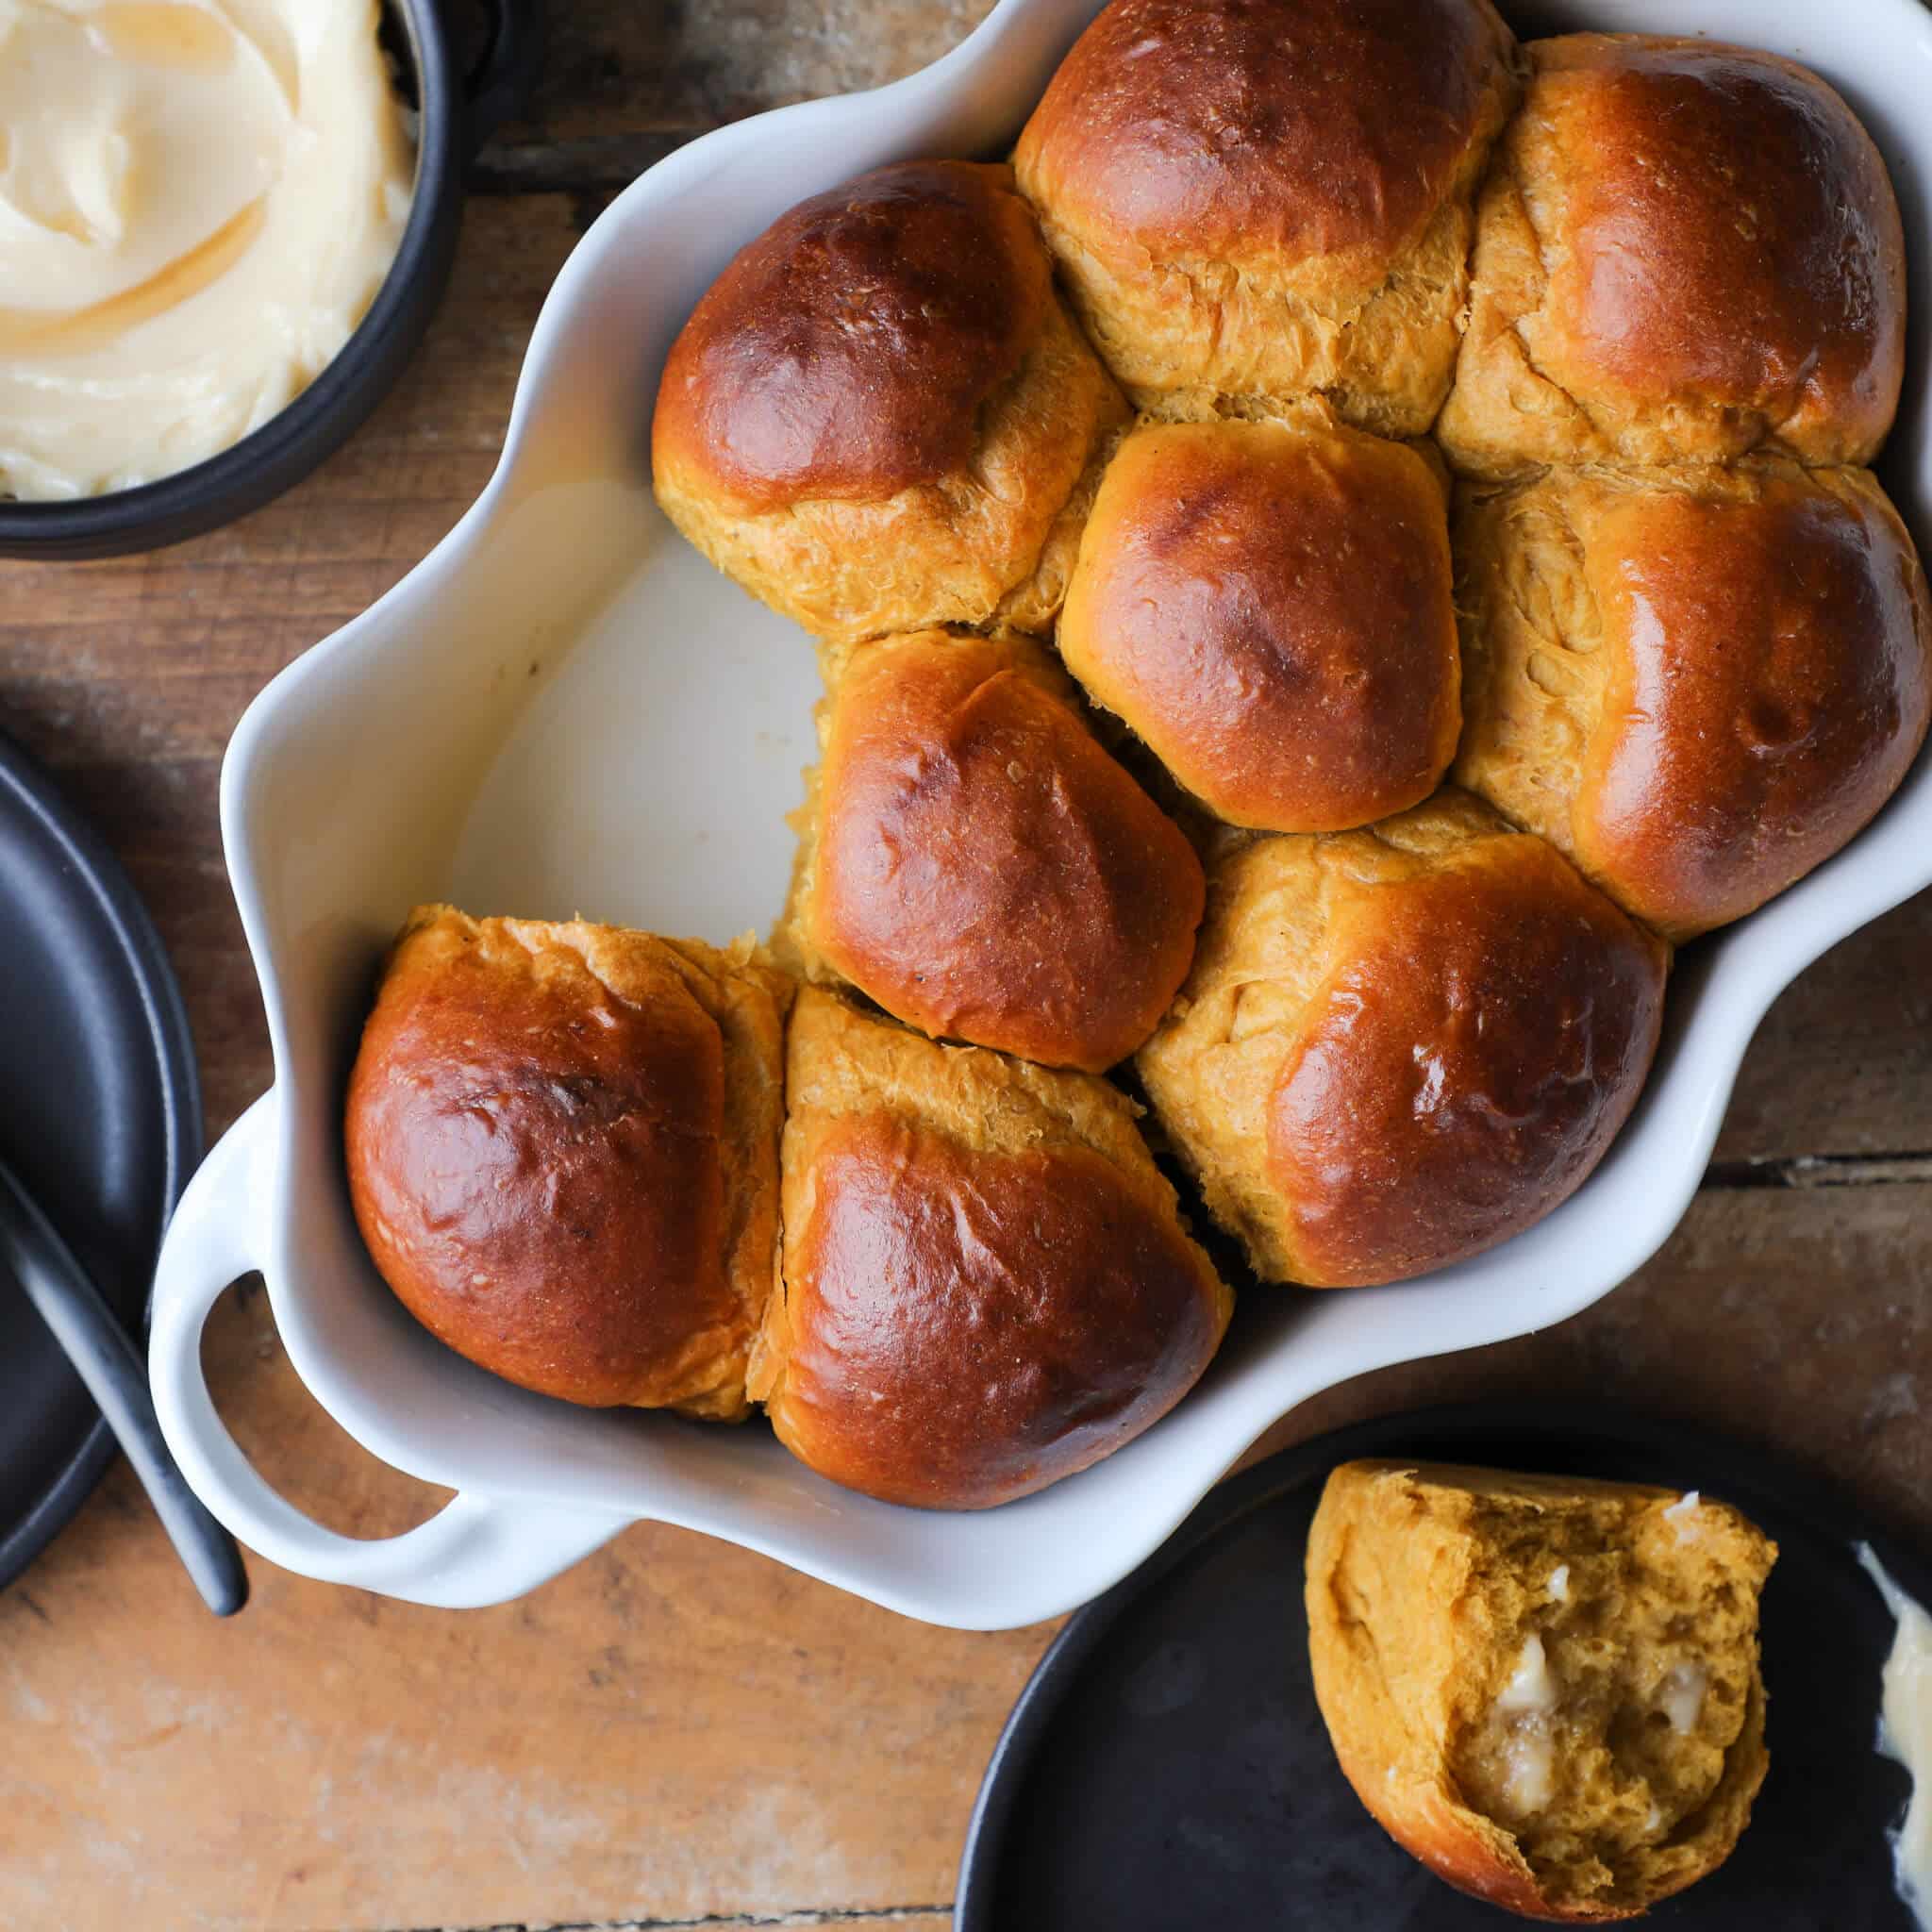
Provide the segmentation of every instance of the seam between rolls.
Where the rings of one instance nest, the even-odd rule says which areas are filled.
[[[1513,198],[1524,226],[1534,243],[1541,282],[1533,308],[1517,310],[1505,325],[1530,373],[1572,406],[1592,436],[1615,452],[1616,444],[1596,419],[1589,406],[1542,366],[1523,329],[1525,318],[1546,312],[1554,272],[1551,259],[1552,243],[1536,220],[1512,142],[1516,132],[1512,127],[1499,140],[1492,167]],[[1479,217],[1472,240],[1472,294],[1474,290],[1474,258],[1480,229]]]

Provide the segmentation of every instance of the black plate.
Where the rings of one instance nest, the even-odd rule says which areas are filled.
[[[997,1744],[972,1822],[960,1874],[956,1932],[1496,1932],[1506,1914],[1454,1892],[1394,1845],[1362,1808],[1338,1769],[1311,1692],[1302,1597],[1303,1546],[1324,1478],[1335,1463],[1362,1456],[1410,1456],[1697,1487],[1743,1507],[1782,1547],[1762,1607],[1772,1768],[1745,1838],[1719,1873],[1657,1908],[1646,1923],[1726,1932],[1912,1932],[1912,1919],[1894,1895],[1887,1829],[1900,1818],[1910,1786],[1906,1773],[1873,1749],[1891,1619],[1853,1555],[1853,1541],[1867,1539],[1907,1591],[1932,1602],[1932,1567],[1857,1518],[1843,1500],[1717,1436],[1610,1409],[1513,1407],[1493,1403],[1388,1417],[1293,1448],[1222,1486],[1143,1568],[1074,1617],[1041,1662]]]
[[[134,1333],[142,1329],[156,1256],[167,1217],[202,1149],[200,1100],[192,1049],[176,983],[143,908],[110,853],[23,753],[0,736],[0,1155],[22,1177]],[[87,1392],[16,1284],[0,1281],[0,1586],[12,1580],[79,1507],[112,1456],[112,1439]]]

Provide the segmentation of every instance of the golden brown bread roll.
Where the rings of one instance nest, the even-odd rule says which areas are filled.
[[[986,1507],[1041,1490],[1117,1450],[1169,1410],[1207,1368],[1229,1319],[1232,1297],[1180,1225],[1175,1196],[1146,1153],[1126,1097],[1095,1076],[1046,1070],[979,1049],[944,1048],[809,986],[802,989],[790,1029],[783,1159],[783,1275],[754,1360],[751,1387],[787,1447],[824,1476],[888,1501],[945,1508]]]
[[[1554,472],[1524,487],[1464,490],[1458,511],[1467,724],[1455,774],[1518,823],[1548,839],[1629,910],[1677,941],[1743,915],[1793,882],[1855,836],[1893,791],[1921,746],[1932,700],[1932,604],[1907,533],[1869,472],[1779,465],[1730,470],[1696,464],[1628,474]]]
[[[1003,623],[1043,632],[1059,606],[1100,445],[1126,413],[1117,391],[1061,307],[1035,222],[1006,168],[938,159],[896,164],[800,204],[737,256],[694,310],[672,349],[658,391],[652,439],[656,493],[671,520],[711,561],[766,602],[828,641],[854,641],[926,625]]]
[[[358,1222],[377,1269],[415,1317],[455,1351],[523,1387],[588,1406],[670,1406],[695,1415],[732,1420],[744,1414],[746,1357],[770,1292],[777,1234],[777,1146],[782,1119],[783,1027],[791,984],[741,946],[729,951],[594,924],[470,918],[444,905],[412,912],[390,958],[349,1083],[345,1136],[349,1183]]]
[[[1306,1597],[1315,1692],[1342,1769],[1367,1808],[1399,1843],[1457,1888],[1534,1920],[1585,1924],[1633,1918],[1716,1869],[1737,1844],[1768,1766],[1757,1636],[1758,1595],[1777,1555],[1775,1546],[1730,1506],[1665,1489],[1371,1460],[1340,1466],[1330,1476],[1308,1536]]]
[[[1095,701],[1125,721],[1187,790],[1227,823],[1281,831],[1345,829],[1413,806],[1436,788],[1454,755],[1459,727],[1457,650],[1445,502],[1437,475],[1414,450],[1336,424],[1324,415],[1285,422],[1149,425],[1126,437],[1107,469],[1084,532],[1057,640],[1063,658]]]
[[[1480,198],[1469,327],[1437,433],[1453,464],[1474,475],[1505,475],[1549,462],[1725,460],[1757,448],[1818,463],[1864,463],[1876,452],[1895,414],[1904,366],[1904,253],[1900,214],[1878,150],[1840,97],[1818,76],[1773,54],[1698,40],[1581,34],[1529,44],[1533,75],[1523,107],[1504,135]]]
[[[1487,0],[1111,0],[1068,55],[1020,138],[1014,165],[1096,346],[1139,405],[1163,414],[1209,414],[1228,397],[1266,402],[1321,391],[1345,418],[1392,436],[1426,431],[1448,388],[1466,291],[1473,195],[1485,158],[1514,95],[1513,42]]]
[[[1155,1112],[1217,1219],[1241,1240],[1262,1278],[1328,1288],[1401,1280],[1483,1251],[1541,1218],[1582,1184],[1634,1106],[1658,1040],[1666,951],[1540,840],[1515,832],[1480,802],[1447,788],[1423,806],[1364,830],[1327,835],[1256,837],[1230,846],[1210,864],[1209,901],[1192,970],[1179,1000],[1136,1061]]]
[[[1041,646],[1014,633],[978,639],[930,631],[874,642],[828,664],[833,689],[820,714],[824,756],[808,798],[790,937],[812,976],[842,975],[894,1015],[930,1034],[1008,1050],[1042,1062],[1099,1071],[1124,1058],[1148,1036],[1186,974],[1206,894],[1201,865],[1187,839],[1088,731],[1059,667]]]

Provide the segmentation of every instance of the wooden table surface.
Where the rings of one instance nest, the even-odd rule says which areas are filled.
[[[962,1832],[989,1747],[1053,1629],[969,1636],[921,1627],[694,1534],[643,1525],[525,1601],[492,1611],[442,1614],[301,1581],[255,1560],[251,1607],[228,1624],[202,1613],[124,1468],[117,1466],[68,1532],[0,1602],[0,1924],[20,1932],[242,1927],[286,1932],[405,1932],[405,1928],[895,1924],[930,1932],[947,1924]],[[455,282],[424,354],[354,444],[293,493],[233,529],[159,555],[77,568],[0,564],[0,716],[107,830],[155,912],[185,987],[216,1133],[269,1081],[263,1022],[222,866],[215,808],[220,754],[245,702],[284,664],[384,591],[446,531],[491,470],[525,341],[550,281],[582,229],[635,172],[708,125],[787,100],[880,82],[939,55],[984,12],[990,0],[555,0],[552,56],[535,108],[478,164]],[[1608,1393],[1720,1424],[1840,1478],[1914,1532],[1932,1534],[1932,894],[1839,946],[1777,1004],[1747,1062],[1713,1169],[1677,1235],[1649,1268],[1586,1316],[1521,1343],[1361,1379],[1289,1417],[1263,1447],[1413,1402],[1486,1391]],[[259,1291],[242,1284],[209,1325],[209,1374],[235,1431],[289,1495],[341,1529],[386,1534],[427,1515],[438,1498],[367,1459],[315,1409],[288,1370]]]

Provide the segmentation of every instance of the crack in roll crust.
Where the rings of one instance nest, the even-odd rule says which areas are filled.
[[[1194,966],[1174,1008],[1136,1060],[1154,1109],[1217,1220],[1239,1237],[1263,1278],[1326,1287],[1402,1280],[1481,1252],[1538,1221],[1581,1186],[1623,1125],[1641,1090],[1658,1039],[1667,952],[1541,841],[1516,832],[1477,800],[1446,788],[1423,806],[1360,832],[1249,838],[1217,858]]]
[[[754,594],[824,639],[846,642],[934,623],[1049,628],[1071,560],[1088,474],[1126,412],[1118,391],[1061,307],[1036,224],[1004,167],[944,160],[898,163],[800,204],[738,255],[699,303],[670,352],[652,426],[654,480],[659,503],[687,539]]]
[[[1868,462],[1896,413],[1904,359],[1904,242],[1897,205],[1878,150],[1841,99],[1818,76],[1772,54],[1693,40],[1583,34],[1528,44],[1533,75],[1523,107],[1504,134],[1479,201],[1470,324],[1437,433],[1453,464],[1470,475],[1506,476],[1546,463],[1722,461],[1759,450],[1821,464]]]
[[[1907,531],[1869,472],[1782,464],[1729,471],[1690,464],[1629,473],[1557,471],[1523,487],[1463,489],[1457,510],[1467,722],[1455,776],[1559,848],[1627,909],[1677,941],[1741,917],[1792,884],[1859,832],[1894,791],[1922,746],[1932,707],[1932,601]]]
[[[454,1350],[520,1386],[589,1406],[672,1406],[696,1415],[734,1420],[746,1412],[745,1363],[768,1297],[777,1236],[777,1144],[782,1117],[782,1030],[791,986],[751,954],[591,924],[470,918],[445,906],[413,912],[390,958],[349,1084],[344,1136],[352,1202],[370,1255],[400,1302]]]
[[[1319,1705],[1344,1774],[1371,1814],[1403,1846],[1453,1886],[1527,1918],[1592,1924],[1631,1919],[1717,1869],[1737,1845],[1768,1767],[1757,1631],[1758,1597],[1778,1551],[1746,1518],[1724,1503],[1637,1485],[1378,1460],[1343,1464],[1331,1474],[1309,1532],[1305,1574],[1310,1663]]]
[[[1418,804],[1439,784],[1454,754],[1459,726],[1457,649],[1445,504],[1438,477],[1413,450],[1343,426],[1322,412],[1299,422],[1152,425],[1128,436],[1109,465],[1087,525],[1058,640],[1062,657],[1095,702],[1121,718],[1195,797],[1226,823],[1280,831],[1343,830]]]
[[[1015,148],[1015,169],[1102,356],[1140,406],[1162,414],[1210,414],[1225,397],[1324,394],[1344,417],[1391,436],[1425,432],[1448,388],[1463,302],[1475,180],[1515,93],[1513,41],[1485,0],[1112,0],[1063,61]]]
[[[811,986],[801,991],[789,1039],[782,1286],[772,1301],[750,1380],[782,1441],[831,1480],[888,1501],[942,1508],[986,1507],[1035,1491],[1111,1454],[1168,1411],[1203,1373],[1225,1328],[1233,1299],[1181,1226],[1174,1191],[1156,1170],[1135,1125],[1133,1103],[1097,1077],[1034,1067],[978,1048],[943,1048]]]
[[[870,644],[831,664],[832,692],[821,713],[824,755],[811,789],[801,875],[788,941],[816,977],[834,973],[923,1031],[1097,1072],[1121,1060],[1148,1036],[1186,974],[1206,894],[1201,865],[1183,834],[1087,729],[1060,668],[1039,644],[1013,634],[980,639],[925,632]]]

